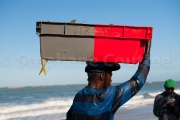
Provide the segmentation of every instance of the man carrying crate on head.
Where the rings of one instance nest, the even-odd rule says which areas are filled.
[[[149,72],[150,68],[150,55],[151,41],[147,41],[146,43],[146,47],[143,60],[139,65],[138,69],[131,79],[123,83],[116,86],[111,86],[111,82],[112,72],[120,69],[120,65],[116,63],[106,63],[88,62],[86,67],[85,70],[88,76],[88,85],[76,94],[71,107],[67,113],[67,120],[112,120],[114,119],[114,115],[118,109],[120,107],[134,96],[142,87],[145,84],[147,76]]]

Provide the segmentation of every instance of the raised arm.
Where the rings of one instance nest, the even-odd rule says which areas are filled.
[[[150,69],[150,55],[151,41],[147,41],[146,43],[146,47],[144,55],[143,62],[139,64],[138,70],[136,72],[128,82],[129,84],[130,82],[131,96],[132,98],[142,87],[145,84],[146,80],[146,79]]]
[[[151,41],[147,41],[146,43],[146,47],[143,60],[141,64],[140,62],[138,69],[134,75],[133,75],[131,79],[117,86],[116,87],[116,92],[117,90],[116,96],[113,103],[114,103],[112,108],[112,112],[116,113],[115,112],[116,110],[125,103],[133,97],[142,87],[145,84],[146,80],[146,79],[150,69],[150,55]]]

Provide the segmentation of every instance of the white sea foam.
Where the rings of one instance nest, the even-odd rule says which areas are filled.
[[[134,108],[139,106],[143,106],[148,104],[152,104],[154,100],[154,98],[144,98],[144,96],[142,95],[137,95],[139,96],[135,96],[123,105],[122,107],[130,108]]]
[[[158,91],[160,92],[148,93],[148,95],[149,95],[153,97],[154,97],[159,94],[163,92],[161,91],[162,92]]]
[[[50,99],[41,103],[37,103],[25,105],[21,105],[5,106],[1,106],[0,109],[0,114],[2,113],[4,114],[14,112],[24,111],[33,110],[46,108],[55,107],[63,107],[70,106],[72,103],[72,99]]]
[[[31,117],[43,115],[47,115],[51,114],[62,113],[60,114],[64,113],[64,116],[67,111],[68,111],[69,107],[66,107],[62,109],[55,108],[55,109],[48,108],[48,109],[37,110],[27,111],[20,112],[16,112],[5,114],[1,114],[0,116],[0,120],[5,120],[13,118],[27,117]]]
[[[60,114],[64,113],[65,114],[68,110],[69,109],[71,104],[72,104],[73,99],[50,99],[41,103],[37,103],[25,105],[2,106],[0,108],[0,120],[4,120],[12,118],[26,117],[33,116],[47,115],[51,114],[62,113]]]
[[[142,95],[137,95],[132,98],[133,99],[140,99],[145,97]]]

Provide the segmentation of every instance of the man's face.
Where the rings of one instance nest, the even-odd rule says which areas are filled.
[[[168,95],[170,95],[174,92],[174,88],[166,88],[165,86],[165,90]]]

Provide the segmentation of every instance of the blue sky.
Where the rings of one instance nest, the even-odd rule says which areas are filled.
[[[153,26],[153,35],[151,53],[151,69],[147,79],[147,81],[163,81],[169,78],[176,80],[180,80],[180,46],[179,48],[180,42],[180,0],[169,1],[171,0],[17,0],[0,0],[0,87],[11,86],[20,86],[43,85],[75,84],[82,84],[87,83],[87,77],[84,71],[85,62],[63,62],[65,61],[49,62],[47,65],[47,75],[42,74],[38,75],[41,68],[40,57],[40,47],[39,38],[36,34],[36,21],[45,21],[47,20],[57,22],[68,22],[75,18],[79,24],[84,22],[91,24],[110,24],[110,23],[122,25],[145,26]],[[137,69],[137,65],[121,64],[121,70],[114,72],[113,78],[113,82],[122,82],[130,79]]]

